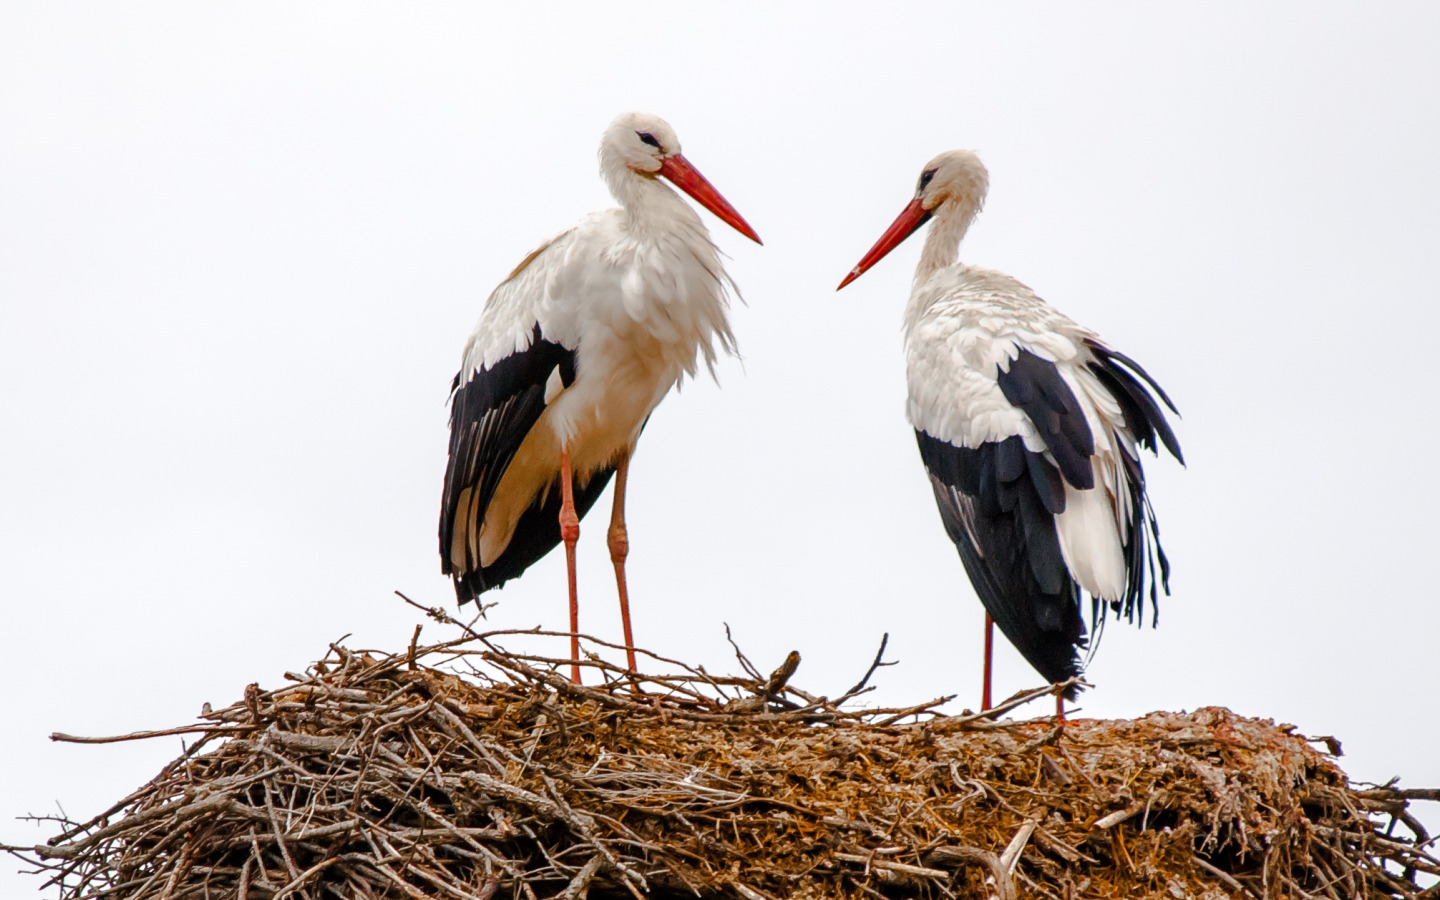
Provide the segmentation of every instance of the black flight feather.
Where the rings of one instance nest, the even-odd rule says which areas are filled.
[[[1094,437],[1076,398],[1054,364],[1022,349],[1006,370],[997,370],[997,383],[1006,399],[1029,417],[1050,454],[1031,452],[1018,435],[972,448],[958,447],[917,430],[916,434],[944,525],[984,606],[1004,634],[1043,676],[1056,683],[1082,671],[1079,651],[1098,643],[1107,607],[1092,596],[1091,635],[1088,641],[1080,608],[1081,590],[1063,560],[1054,520],[1066,507],[1065,484],[1081,490],[1093,489]],[[1121,536],[1127,565],[1123,596],[1107,605],[1130,621],[1143,621],[1145,595],[1149,593],[1153,622],[1158,618],[1157,591],[1168,593],[1169,562],[1163,550],[1140,461],[1122,449],[1120,457],[1130,518]],[[1179,443],[1159,404],[1175,411],[1174,404],[1159,385],[1135,361],[1096,342],[1085,341],[1094,358],[1085,365],[1120,406],[1128,430],[1141,445],[1157,453],[1160,443],[1183,464]]]
[[[1041,675],[1052,682],[1063,681],[1080,672],[1079,650],[1087,645],[1079,606],[1080,592],[1063,561],[1051,507],[1064,501],[1062,476],[1042,454],[1027,450],[1019,436],[970,448],[959,447],[916,430],[917,441],[946,531],[955,545],[975,591],[1001,631]]]
[[[510,541],[503,552],[491,565],[464,573],[455,573],[455,587],[461,604],[475,599],[486,590],[503,586],[507,581],[519,575],[557,546],[561,540],[558,517],[562,498],[558,477],[520,516]],[[614,474],[614,467],[606,467],[590,477],[587,483],[575,485],[574,498],[577,515],[582,519],[597,501]]]
[[[547,544],[542,529],[533,534],[524,531],[531,509],[523,514],[510,546],[491,566],[483,568],[466,541],[463,562],[451,558],[454,536],[462,525],[478,530],[500,481],[519,447],[544,412],[546,383],[558,367],[563,385],[567,387],[575,381],[575,352],[544,337],[537,322],[533,329],[529,346],[475,372],[457,374],[452,384],[449,455],[443,486],[439,532],[442,572],[452,576],[461,604],[517,575],[558,543],[558,522],[552,523],[556,538]],[[597,497],[610,475],[597,473],[584,488],[577,488],[577,512],[583,515],[580,496],[593,487]],[[558,488],[552,492],[558,517]]]
[[[1085,341],[1095,358],[1086,367],[1096,375],[1121,406],[1128,426],[1141,444],[1159,455],[1155,440],[1156,435],[1171,454],[1183,465],[1184,461],[1178,439],[1156,401],[1135,376],[1149,385],[1171,411],[1178,415],[1178,410],[1160,385],[1134,360],[1095,341]]]
[[[1169,562],[1160,543],[1158,525],[1146,491],[1145,475],[1140,460],[1121,452],[1131,516],[1123,537],[1127,572],[1126,590],[1120,601],[1114,604],[1115,611],[1129,620],[1142,624],[1147,583],[1152,613],[1152,624],[1158,620],[1158,594],[1162,589],[1168,596]],[[1174,413],[1177,409],[1159,384],[1134,360],[1093,340],[1086,342],[1094,357],[1086,366],[1120,405],[1126,426],[1140,444],[1158,455],[1157,439],[1182,465],[1184,461],[1178,440],[1151,391]]]
[[[1026,414],[1040,434],[1066,481],[1080,490],[1094,487],[1094,475],[1090,460],[1094,450],[1094,440],[1079,403],[1053,363],[1021,349],[1006,371],[997,369],[997,383],[1007,400]]]

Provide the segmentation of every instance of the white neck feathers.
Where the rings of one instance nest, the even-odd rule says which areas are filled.
[[[914,281],[917,286],[934,273],[958,262],[958,248],[979,210],[979,205],[961,200],[951,200],[942,204],[932,219],[917,268]]]

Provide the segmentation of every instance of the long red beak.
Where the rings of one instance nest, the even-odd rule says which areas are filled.
[[[663,159],[659,174],[670,181],[692,198],[740,233],[759,244],[763,243],[758,235],[736,210],[714,187],[711,183],[679,153]]]
[[[922,206],[921,202],[918,198],[911,201],[862,259],[840,283],[836,290],[842,289],[866,271],[912,234],[930,218],[931,213]]]

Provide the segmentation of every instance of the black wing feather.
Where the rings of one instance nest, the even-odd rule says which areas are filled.
[[[558,520],[562,496],[558,477],[519,517],[511,539],[504,552],[491,565],[465,573],[455,573],[455,584],[460,603],[475,599],[486,590],[503,586],[505,582],[519,575],[557,546],[561,540]],[[614,467],[606,467],[590,477],[588,482],[576,485],[574,496],[577,515],[583,518],[597,501],[614,474]]]
[[[1161,589],[1168,595],[1169,562],[1160,543],[1158,525],[1146,491],[1145,475],[1140,460],[1121,453],[1132,516],[1124,536],[1127,570],[1127,582],[1124,597],[1112,605],[1115,612],[1130,621],[1143,620],[1143,607],[1148,579],[1153,624],[1158,618],[1158,593]],[[1153,390],[1170,410],[1178,414],[1174,404],[1156,381],[1134,360],[1095,341],[1085,341],[1095,358],[1086,365],[1120,405],[1127,427],[1141,445],[1158,455],[1157,439],[1182,465],[1184,461],[1178,440],[1159,405],[1146,386]]]
[[[997,383],[1007,400],[1028,416],[1051,456],[1027,450],[1018,435],[972,448],[959,447],[917,430],[916,434],[944,525],[985,608],[1008,639],[1041,674],[1054,683],[1081,672],[1080,650],[1090,646],[1081,614],[1081,590],[1065,565],[1053,518],[1066,509],[1065,482],[1081,490],[1094,489],[1093,467],[1094,439],[1079,403],[1054,364],[1022,349],[1006,370],[997,370]],[[1183,464],[1179,442],[1150,390],[1174,413],[1172,400],[1137,362],[1096,342],[1086,342],[1094,357],[1086,366],[1119,404],[1129,429],[1139,443],[1157,453],[1159,441]],[[1116,613],[1132,620],[1143,608],[1147,582],[1153,611],[1158,587],[1168,593],[1169,564],[1159,541],[1158,525],[1146,494],[1144,473],[1140,461],[1122,452],[1127,495],[1133,513],[1123,538],[1128,576],[1123,598],[1112,604]],[[1097,639],[1105,612],[1097,600],[1092,603],[1092,623]]]
[[[1090,460],[1094,450],[1094,440],[1080,405],[1054,363],[1022,349],[1006,371],[997,369],[997,383],[1007,400],[1025,413],[1038,430],[1066,481],[1080,490],[1094,487],[1094,475]]]
[[[507,566],[497,581],[488,573],[510,554],[510,549],[491,567],[483,569],[467,545],[463,564],[452,559],[451,552],[456,529],[470,515],[481,521],[507,468],[521,444],[545,409],[545,387],[558,366],[563,384],[568,387],[575,379],[575,351],[544,338],[538,323],[534,326],[530,346],[472,374],[462,384],[463,371],[452,382],[449,455],[443,488],[439,533],[442,573],[452,575],[461,604],[522,571],[558,542],[558,522],[555,540],[519,567]],[[602,488],[608,479],[597,476],[589,482]],[[471,492],[463,510],[460,504],[467,490]],[[514,558],[531,557],[533,549]]]
[[[1080,672],[1079,650],[1087,645],[1079,606],[1079,589],[1066,569],[1055,528],[1052,506],[1065,504],[1061,475],[1043,455],[1026,450],[1019,435],[973,448],[961,448],[917,430],[916,436],[946,531],[956,546],[965,569],[984,606],[1009,641],[1050,682],[1061,682]]]
[[[1184,461],[1178,439],[1156,401],[1135,376],[1137,375],[1157,393],[1167,408],[1178,415],[1178,411],[1166,393],[1152,377],[1134,360],[1095,341],[1085,341],[1095,358],[1086,367],[1096,375],[1121,405],[1128,426],[1141,444],[1158,455],[1156,435],[1171,454],[1183,465]]]

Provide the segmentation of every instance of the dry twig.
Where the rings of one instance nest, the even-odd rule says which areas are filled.
[[[1016,897],[1016,889],[1053,898],[1225,893],[1272,897],[1433,898],[1415,880],[1440,868],[1408,803],[1438,794],[1391,785],[1351,787],[1333,761],[1290,730],[1216,709],[1122,721],[997,720],[1008,708],[1049,695],[1050,687],[1026,693],[987,713],[943,717],[932,702],[894,709],[848,710],[882,663],[884,642],[861,681],[834,702],[793,687],[798,655],[767,676],[735,647],[746,675],[721,677],[649,653],[660,674],[633,674],[594,655],[581,663],[602,682],[576,686],[561,674],[569,659],[507,652],[500,643],[516,632],[476,632],[458,622],[463,638],[424,646],[418,631],[398,654],[358,653],[336,643],[324,659],[277,690],[247,689],[242,700],[189,726],[96,740],[112,741],[200,731],[204,737],[142,789],[88,821],[53,820],[62,832],[40,847],[7,847],[68,898],[246,898],[390,897],[525,900],[641,897],[782,898]],[[569,635],[529,631],[526,639],[565,638]]]

